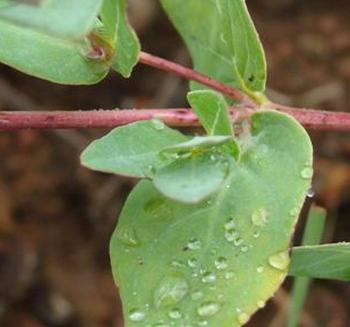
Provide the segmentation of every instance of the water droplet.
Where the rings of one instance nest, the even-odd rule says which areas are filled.
[[[187,262],[189,267],[193,268],[197,267],[198,263],[198,260],[194,258],[191,258],[190,260],[189,258]]]
[[[236,224],[233,218],[229,218],[225,224],[224,226],[225,230],[230,231],[230,230],[234,230],[236,228]]]
[[[225,239],[229,242],[234,242],[235,240],[239,235],[239,233],[237,231],[233,230],[229,230],[225,231]]]
[[[315,191],[312,187],[310,188],[309,189],[307,193],[307,197],[312,199],[313,198],[315,197]]]
[[[187,248],[191,250],[199,250],[201,248],[201,244],[200,240],[199,240],[195,238],[194,238],[190,240],[189,241],[187,244]]]
[[[238,238],[234,240],[234,244],[235,246],[239,246],[244,242],[242,238]]]
[[[225,273],[225,279],[230,280],[228,279],[232,279],[235,275],[234,272],[230,271],[229,271]]]
[[[164,123],[161,121],[157,119],[153,119],[151,120],[152,126],[153,128],[157,130],[163,130],[165,127]]]
[[[202,317],[210,317],[214,315],[220,311],[221,307],[222,306],[218,303],[209,301],[201,304],[199,308],[197,310],[198,315]]]
[[[129,319],[134,322],[139,322],[143,321],[146,317],[146,314],[144,312],[137,309],[132,309],[129,313]]]
[[[305,167],[301,172],[301,177],[304,179],[310,179],[313,175],[313,168],[309,166]]]
[[[240,250],[242,250],[240,251],[244,253],[247,252],[249,249],[249,247],[245,245],[243,246],[242,246]]]
[[[172,267],[176,267],[181,268],[186,267],[185,263],[183,261],[179,260],[176,260],[176,259],[172,261],[171,264]]]
[[[260,236],[260,232],[259,231],[255,231],[253,235],[254,238],[259,238]]]
[[[201,279],[203,283],[207,283],[211,284],[216,282],[216,275],[210,272],[207,272],[203,274],[202,279]]]
[[[257,271],[258,273],[262,273],[264,270],[265,269],[264,266],[259,266],[258,268],[257,266]]]
[[[289,260],[290,262],[288,251],[283,251],[270,256],[268,259],[269,264],[273,267],[277,269],[282,271],[286,270],[289,264]]]
[[[119,239],[125,244],[129,246],[135,247],[140,245],[139,239],[138,238],[136,234],[136,232],[134,228],[129,226],[123,226],[119,228],[118,229],[118,234],[117,238]]]
[[[291,209],[289,213],[290,215],[290,216],[294,217],[295,216],[299,213],[299,209],[300,208],[296,207],[292,209]]]
[[[156,307],[159,308],[170,306],[176,304],[182,300],[186,295],[188,291],[189,286],[185,279],[179,274],[170,275],[164,278],[156,290],[154,296],[154,302]]]
[[[257,307],[260,308],[260,309],[265,307],[266,303],[266,302],[261,300],[257,302]]]
[[[267,212],[265,208],[261,208],[259,209],[254,211],[251,216],[251,219],[254,226],[261,227],[265,225],[267,221],[268,216]]]
[[[249,321],[249,317],[246,313],[242,312],[242,313],[238,315],[238,322],[243,325],[244,324],[245,324]]]
[[[172,319],[176,320],[181,319],[182,315],[179,309],[176,308],[172,310],[169,313],[169,317]]]
[[[219,258],[215,260],[215,265],[216,269],[221,270],[223,270],[227,268],[228,266],[227,259],[224,257],[219,257]]]
[[[201,297],[202,299],[204,295],[203,294],[200,290],[196,290],[192,292],[191,296],[192,300],[196,301],[201,299]]]

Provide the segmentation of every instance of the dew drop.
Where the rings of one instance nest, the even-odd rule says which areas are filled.
[[[179,260],[176,260],[176,259],[172,261],[171,264],[172,267],[176,267],[181,268],[186,267],[185,263],[183,261]]]
[[[169,317],[172,319],[176,320],[181,319],[182,315],[179,309],[176,308],[172,310],[169,313]]]
[[[218,303],[209,301],[201,304],[199,308],[197,310],[198,315],[202,317],[210,317],[214,315],[220,311],[221,307],[222,306]]]
[[[146,314],[144,312],[137,309],[132,309],[129,313],[129,319],[134,322],[141,322],[146,318]]]
[[[265,269],[264,266],[259,266],[258,268],[257,266],[257,271],[258,273],[262,273],[264,270]]]
[[[229,271],[225,273],[225,279],[230,280],[228,279],[232,279],[235,275],[234,272],[230,271]]]
[[[236,228],[236,224],[233,218],[229,218],[225,224],[224,226],[225,230],[230,231],[228,230],[232,230]]]
[[[175,305],[179,302],[185,297],[188,292],[189,286],[185,279],[179,274],[170,275],[164,278],[156,290],[154,294],[154,302],[156,307],[159,308]]]
[[[267,212],[265,208],[260,208],[260,209],[253,211],[252,216],[251,214],[251,219],[254,226],[261,227],[265,225],[267,221],[268,216]]]
[[[246,313],[242,312],[242,313],[238,315],[238,322],[243,325],[244,324],[246,324],[248,322],[249,318],[249,317]]]
[[[244,242],[242,238],[238,238],[233,241],[235,246],[239,246]]]
[[[203,274],[202,279],[201,279],[203,283],[212,284],[216,282],[216,275],[210,272],[207,272]]]
[[[191,250],[199,250],[201,248],[201,244],[200,240],[199,240],[195,238],[192,239],[191,238],[187,244],[187,248]]]
[[[313,168],[311,167],[305,167],[301,172],[301,177],[304,179],[310,179],[313,175]]]
[[[297,215],[299,211],[300,210],[296,207],[292,209],[291,209],[289,213],[289,215],[293,217]]]
[[[187,263],[190,268],[194,268],[197,267],[198,263],[197,259],[193,258],[189,259],[188,259]]]
[[[200,290],[196,290],[192,292],[191,297],[192,300],[197,301],[201,299],[201,297],[202,299],[204,295],[203,294]]]
[[[243,246],[242,246],[240,250],[242,251],[240,252],[246,253],[249,249],[249,247],[245,245]]]
[[[288,251],[283,251],[270,256],[268,259],[269,264],[274,268],[282,271],[286,270],[289,264],[289,260],[290,262]]]
[[[224,257],[219,257],[219,258],[215,260],[215,265],[216,269],[221,270],[223,270],[227,268],[228,266],[227,259]]]
[[[259,231],[255,231],[253,235],[254,238],[259,238],[260,236],[260,232]]]
[[[163,130],[165,127],[164,123],[161,121],[157,119],[153,119],[151,120],[152,126],[153,128],[157,130]]]
[[[229,242],[233,242],[238,238],[239,234],[237,231],[233,230],[226,230],[225,233],[225,239]]]

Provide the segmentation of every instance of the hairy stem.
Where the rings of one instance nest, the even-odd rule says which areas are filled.
[[[22,111],[12,112],[0,111],[0,131],[10,130],[31,129],[56,129],[79,128],[110,128],[119,126],[138,121],[152,119],[156,118],[161,120],[168,125],[176,127],[185,126],[199,126],[197,117],[190,109],[182,108],[176,109],[139,109],[117,110],[70,111]],[[350,113],[332,112],[313,110],[289,108],[280,108],[278,109],[293,116],[302,124],[307,128],[312,129],[323,130],[350,131]],[[238,121],[249,117],[253,111],[249,108],[244,109],[240,108],[230,108],[232,121]]]

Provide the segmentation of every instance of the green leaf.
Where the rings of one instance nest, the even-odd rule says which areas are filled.
[[[161,121],[155,120],[134,123],[121,127],[115,129],[105,136],[100,139],[93,142],[85,149],[81,156],[82,165],[94,170],[123,175],[138,177],[152,177],[154,170],[174,160],[163,156],[159,156],[159,152],[165,147],[187,140],[185,136],[180,133],[165,126]]]
[[[215,195],[197,204],[184,204],[165,198],[150,181],[143,181],[132,191],[120,216],[117,228],[112,237],[110,248],[113,273],[121,294],[126,327],[155,326],[158,322],[168,325],[174,322],[174,326],[184,326],[201,324],[210,326],[231,327],[244,325],[253,313],[261,307],[280,285],[287,273],[289,260],[288,256],[289,244],[299,212],[311,182],[312,146],[308,136],[304,130],[293,118],[281,113],[270,111],[259,111],[251,117],[251,139],[239,162],[232,161],[233,166],[226,182]]]
[[[229,110],[226,102],[223,96],[216,92],[209,90],[203,90],[199,91],[193,91],[188,94],[187,98],[191,106],[194,110],[204,128],[209,135],[228,135],[233,136],[233,130],[232,125],[229,114]]]
[[[336,244],[328,244],[317,246],[308,246],[294,247],[292,253],[292,259],[289,274],[292,276],[300,276],[324,279],[333,279],[345,281],[350,281],[350,243],[338,243]]]
[[[155,172],[153,183],[157,189],[168,198],[186,203],[197,203],[201,201],[217,190],[224,182],[228,176],[230,159],[220,154],[214,154],[210,152],[203,152],[205,153],[193,154],[190,157],[180,158],[168,165]]]
[[[108,72],[109,68],[105,61],[91,60],[87,58],[87,54],[91,49],[91,45],[86,41],[69,41],[56,38],[43,33],[25,28],[0,20],[0,62],[10,66],[30,75],[57,83],[66,84],[93,84],[103,79]]]
[[[290,307],[289,305],[288,327],[297,327],[299,320],[305,301],[312,279],[305,277],[297,277],[294,282],[292,293]],[[325,225],[326,217],[326,211],[322,208],[316,206],[312,206],[309,214],[307,220],[303,236],[302,245],[314,245],[318,244],[321,240],[323,233]]]
[[[229,84],[247,93],[264,92],[266,79],[266,64],[263,49],[249,14],[244,0],[201,0],[187,0],[185,4],[182,0],[161,0],[164,9],[183,38],[191,54],[193,61],[196,70],[222,82]],[[202,85],[194,85],[195,89],[203,89]]]
[[[66,39],[80,39],[87,35],[93,28],[100,9],[102,4],[102,0],[46,0],[37,6],[21,3],[17,1],[13,1],[7,6],[0,9],[0,19],[20,25],[24,27],[37,29],[42,32]]]
[[[140,50],[140,45],[137,37],[134,31],[129,24],[126,13],[126,0],[104,0],[104,1],[101,13],[101,18],[104,26],[109,35],[116,50],[112,60],[112,68],[125,77],[130,77],[133,68],[138,61]]]

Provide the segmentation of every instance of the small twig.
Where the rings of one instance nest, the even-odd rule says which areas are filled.
[[[197,117],[190,109],[184,108],[176,109],[148,109],[108,110],[78,111],[35,111],[29,112],[17,111],[19,112],[0,111],[0,131],[26,129],[56,129],[79,128],[110,128],[119,126],[138,121],[156,118],[161,120],[168,125],[177,127],[184,126],[199,126]],[[350,113],[321,111],[290,108],[276,105],[276,108],[293,116],[307,128],[312,129],[323,130],[350,131]],[[252,109],[232,108],[230,109],[232,121],[238,121],[246,118],[252,114]]]
[[[258,105],[248,97],[243,94],[239,91],[228,86],[220,82],[202,74],[191,69],[175,63],[171,61],[158,57],[145,52],[140,52],[139,62],[141,63],[167,72],[185,78],[185,79],[195,81],[199,83],[217,91],[239,102],[244,106],[254,108]]]

